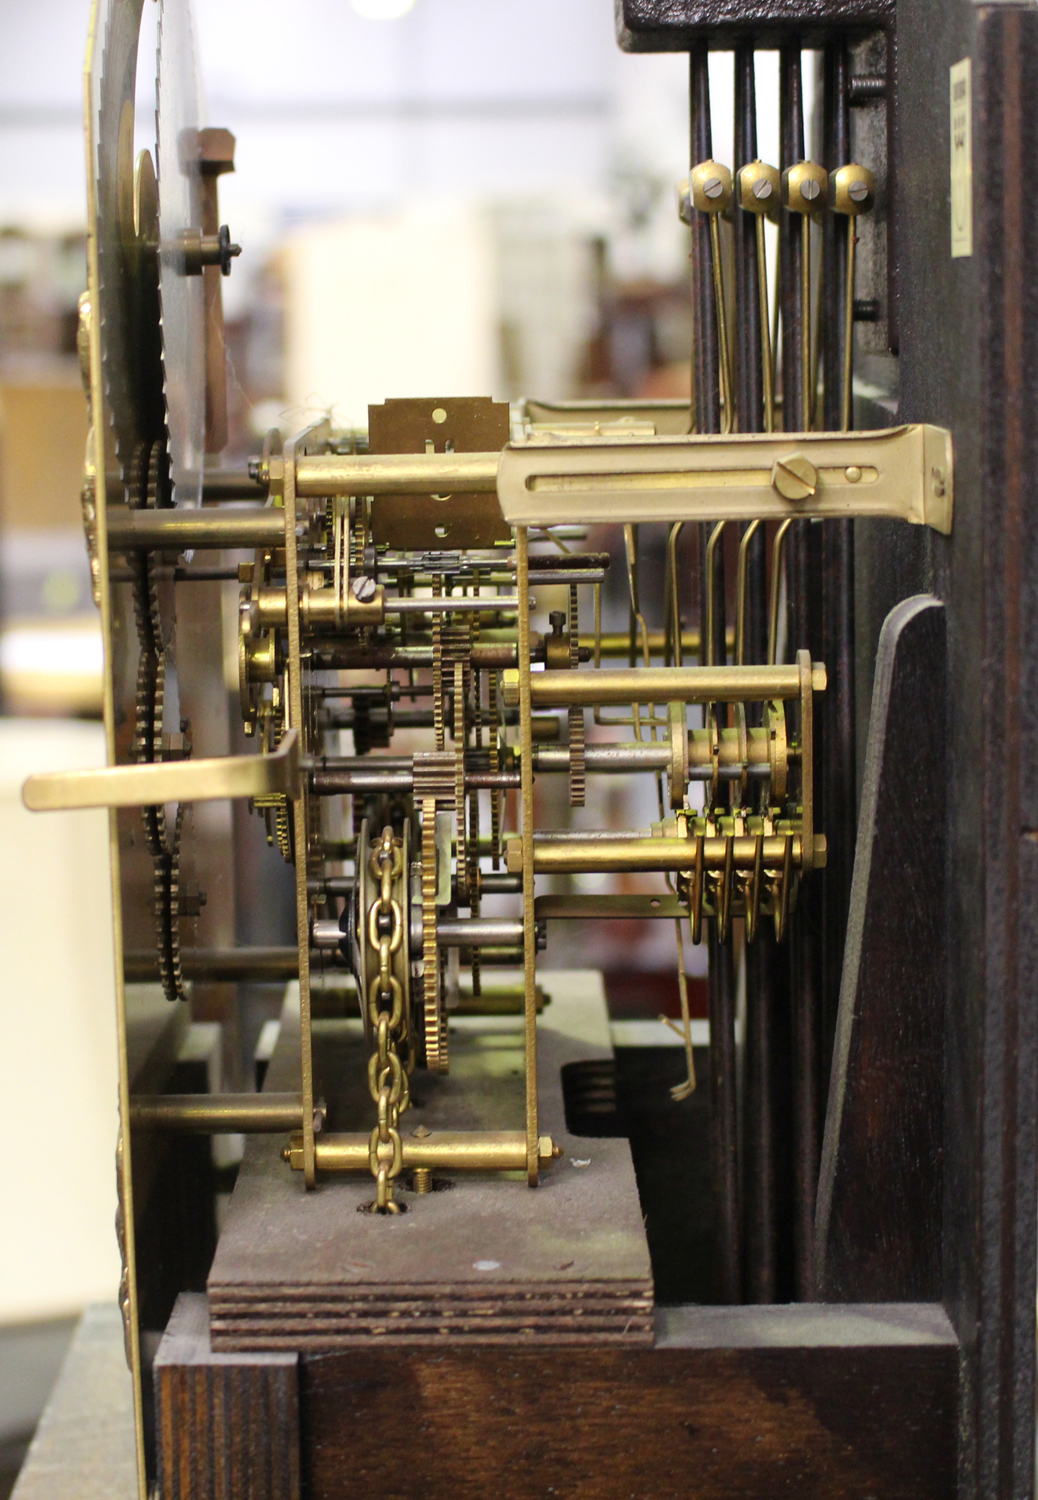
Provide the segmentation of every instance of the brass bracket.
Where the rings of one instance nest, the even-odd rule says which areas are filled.
[[[275,794],[297,797],[300,785],[297,730],[286,731],[277,750],[271,754],[205,758],[168,763],[138,763],[87,770],[38,774],[28,778],[22,788],[23,803],[31,811],[150,806],[175,802],[189,802],[258,797]]]
[[[504,447],[498,469],[498,493],[504,517],[513,526],[620,523],[636,515],[640,521],[879,517],[901,519],[949,534],[952,528],[953,458],[951,433],[936,426],[917,424],[870,432],[663,437],[533,438]]]

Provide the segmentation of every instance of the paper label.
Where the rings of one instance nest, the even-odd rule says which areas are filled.
[[[951,258],[967,257],[973,254],[972,198],[972,112],[971,59],[965,58],[950,68],[950,126],[951,152],[950,156]]]

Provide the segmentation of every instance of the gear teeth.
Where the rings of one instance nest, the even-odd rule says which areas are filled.
[[[585,725],[583,708],[570,706],[568,713],[569,739],[569,790],[571,807],[581,807],[585,806],[586,786]]]
[[[422,804],[422,850],[423,986],[424,1035],[426,1066],[431,1073],[446,1073],[449,1069],[446,1015],[442,1007],[439,949],[436,938],[437,907],[436,834],[436,798],[424,798]]]
[[[571,706],[568,713],[569,769],[569,790],[571,807],[581,807],[585,806],[586,790],[585,722],[583,708]],[[579,604],[577,587],[571,584],[569,592],[568,628],[570,657],[570,669],[576,669],[579,664]]]
[[[293,859],[290,811],[287,802],[279,805],[276,810],[275,830],[278,849],[286,863],[291,864]]]
[[[137,562],[133,587],[133,600],[140,652],[136,687],[134,752],[136,760],[147,763],[159,760],[165,700],[167,663],[160,603],[151,557],[144,553]],[[171,834],[163,805],[142,808],[145,837],[153,862],[153,897],[159,977],[168,1001],[185,1000],[179,943],[179,863],[184,808],[179,806]],[[156,442],[136,466],[135,484],[131,487],[131,504],[153,506],[161,501],[161,484],[164,444]]]

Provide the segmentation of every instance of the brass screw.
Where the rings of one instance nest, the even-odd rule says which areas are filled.
[[[418,1167],[413,1170],[413,1189],[416,1194],[427,1194],[433,1192],[433,1177],[432,1170],[427,1167]]]
[[[786,169],[782,175],[783,198],[786,207],[794,213],[811,214],[823,207],[822,196],[828,185],[829,178],[823,167],[803,160]]]
[[[875,196],[875,178],[868,169],[852,163],[838,169],[829,175],[829,202],[834,211],[853,217],[867,212],[873,207]]]
[[[689,187],[692,204],[695,209],[712,214],[722,213],[728,209],[732,199],[732,175],[727,167],[717,162],[706,161],[694,167],[690,176]]]
[[[777,169],[758,159],[743,166],[736,175],[739,206],[746,211],[758,214],[771,212],[779,206],[781,195],[781,175]]]
[[[814,464],[803,454],[796,453],[776,460],[772,471],[771,482],[775,490],[784,498],[791,501],[798,501],[813,497],[817,490],[818,482],[818,473]]]

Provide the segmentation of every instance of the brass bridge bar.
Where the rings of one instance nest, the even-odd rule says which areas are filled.
[[[505,521],[514,526],[621,523],[636,514],[639,520],[664,522],[877,516],[901,519],[949,534],[952,526],[953,457],[951,435],[945,429],[919,424],[868,432],[717,435],[513,443],[503,449],[498,476],[498,495]],[[813,479],[792,496],[776,486],[777,465],[795,457],[806,462]]]

